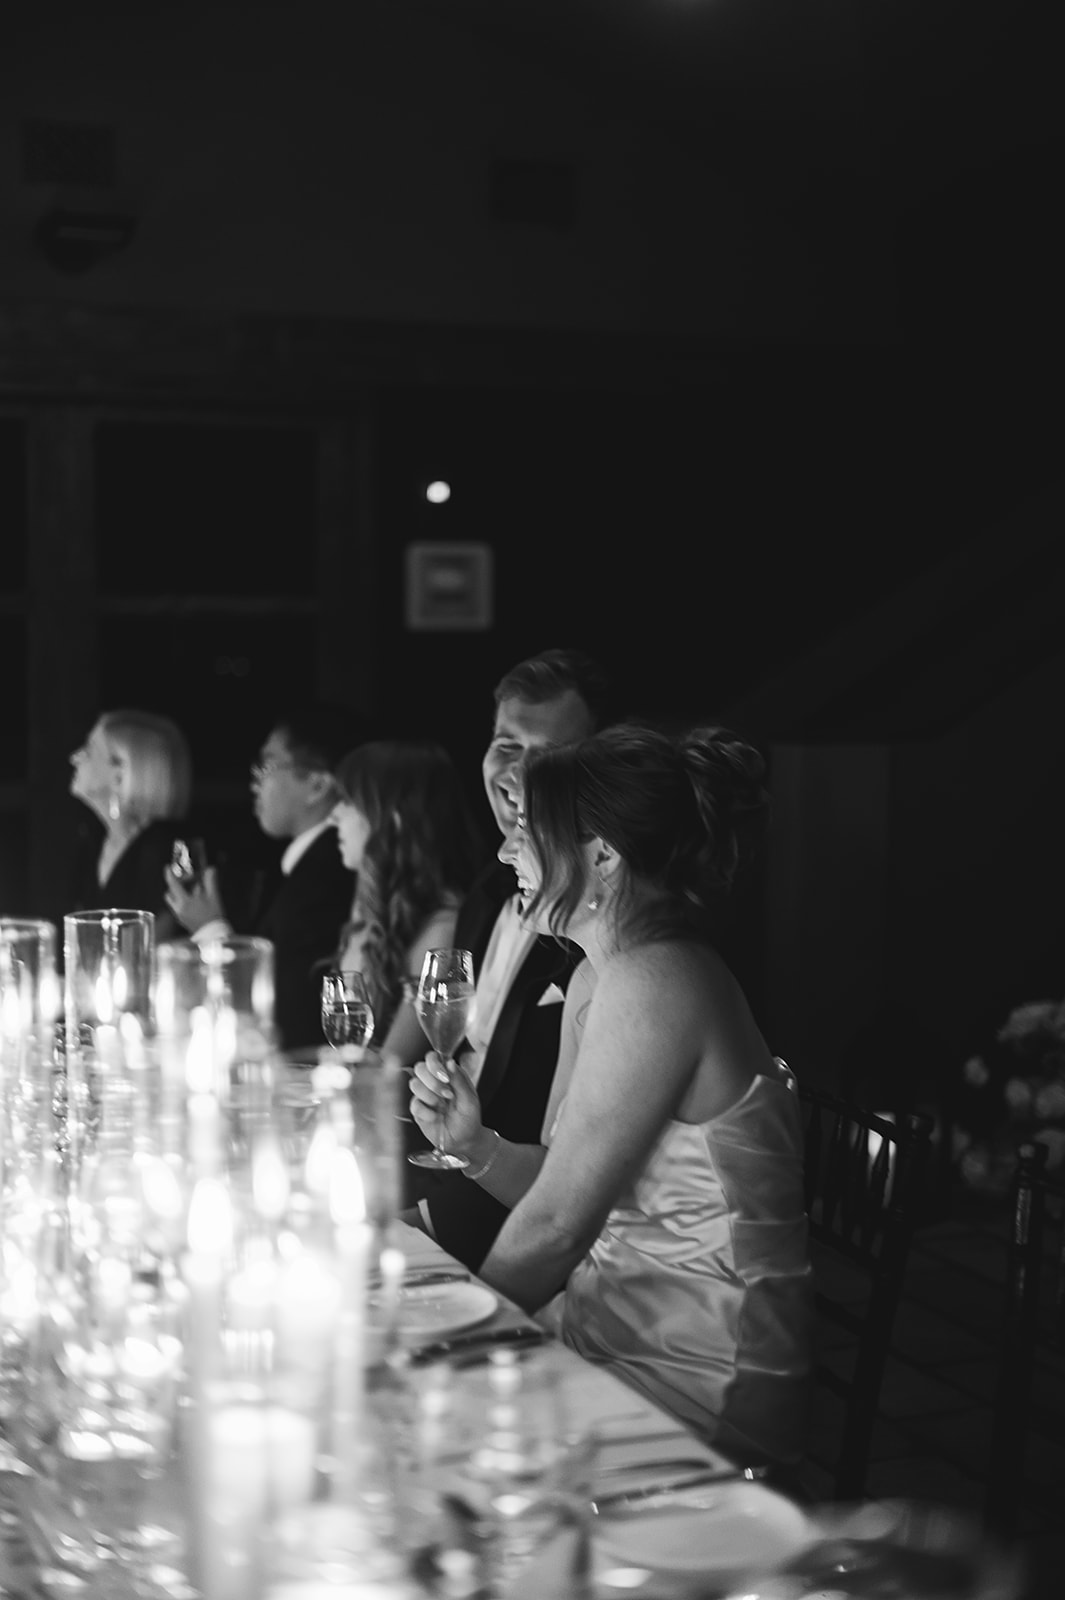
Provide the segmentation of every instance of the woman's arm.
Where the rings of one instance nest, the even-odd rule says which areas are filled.
[[[572,1269],[589,1250],[612,1207],[638,1175],[698,1066],[704,1041],[705,1011],[692,997],[690,958],[676,946],[658,943],[619,955],[602,968],[590,1003],[578,1059],[558,1126],[538,1178],[504,1225],[480,1272],[484,1279],[527,1310],[537,1310],[561,1288]]]

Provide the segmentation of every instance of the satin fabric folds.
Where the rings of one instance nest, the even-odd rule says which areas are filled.
[[[669,1123],[638,1180],[608,1218],[603,1232],[549,1310],[566,1344],[590,1361],[609,1363],[621,1376],[718,1447],[742,1461],[793,1462],[803,1453],[810,1383],[813,1304],[802,1188],[802,1136],[797,1096],[782,1077],[758,1076],[734,1107],[705,1124]]]

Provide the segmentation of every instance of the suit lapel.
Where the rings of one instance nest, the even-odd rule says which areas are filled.
[[[571,966],[567,952],[552,939],[540,936],[529,950],[509,989],[496,1022],[477,1084],[478,1095],[483,1106],[494,1092],[509,1066],[516,1035],[526,1008],[534,996],[538,999],[551,982],[565,983]]]

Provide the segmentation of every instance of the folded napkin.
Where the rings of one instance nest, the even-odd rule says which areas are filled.
[[[455,1266],[455,1262],[436,1241],[420,1229],[405,1223],[396,1223],[394,1229],[394,1241],[396,1246],[404,1255],[408,1268],[437,1266],[443,1269]]]

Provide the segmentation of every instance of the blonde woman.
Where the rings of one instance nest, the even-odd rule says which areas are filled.
[[[102,713],[82,745],[70,756],[73,772],[69,792],[94,815],[97,825],[84,834],[75,869],[71,910],[112,906],[148,910],[155,914],[157,942],[182,933],[166,903],[164,870],[170,860],[175,839],[181,835],[189,807],[192,782],[191,755],[185,735],[170,718],[138,709],[120,709]]]

